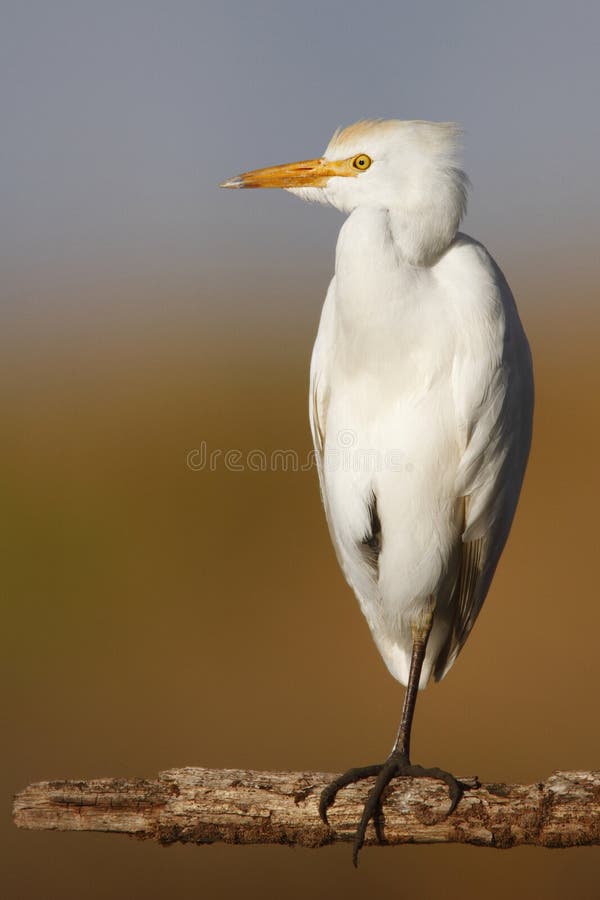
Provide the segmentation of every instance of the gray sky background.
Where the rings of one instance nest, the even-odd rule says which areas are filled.
[[[460,121],[465,129],[465,165],[474,187],[465,229],[489,245],[525,304],[592,302],[595,292],[600,216],[599,141],[600,6],[598,2],[535,0],[516,2],[325,2],[185,2],[4,0],[0,4],[0,260],[2,304],[12,319],[83,321],[94,310],[108,316],[116,305],[132,314],[166,305],[196,305],[201,317],[240,316],[249,321],[280,315],[280,326],[316,316],[331,268],[340,215],[276,192],[222,192],[218,181],[245,169],[319,154],[336,126],[371,116]],[[307,301],[284,312],[285,294]]]

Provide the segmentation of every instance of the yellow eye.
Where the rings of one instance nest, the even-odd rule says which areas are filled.
[[[372,162],[369,156],[365,154],[362,154],[355,157],[352,164],[356,169],[363,171],[369,168]]]

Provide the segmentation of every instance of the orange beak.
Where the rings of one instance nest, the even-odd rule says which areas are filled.
[[[324,187],[331,176],[354,176],[358,174],[357,170],[352,167],[352,160],[342,160],[334,161],[323,158],[313,159],[250,171],[221,182],[220,187],[227,188],[279,188]]]

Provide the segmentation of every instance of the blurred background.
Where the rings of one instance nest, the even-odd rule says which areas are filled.
[[[319,155],[336,126],[376,116],[460,121],[465,127],[465,165],[474,186],[465,229],[490,247],[513,287],[535,353],[537,410],[532,458],[513,533],[477,627],[449,678],[421,695],[414,734],[414,759],[495,781],[538,781],[557,769],[599,768],[600,609],[596,579],[600,385],[598,296],[600,8],[596,2],[321,2],[4,0],[0,5],[1,442],[3,635],[1,656],[4,721],[2,895],[10,898],[257,897],[405,896],[597,898],[600,849],[499,851],[453,846],[366,850],[355,873],[347,846],[310,851],[254,847],[158,847],[112,835],[17,832],[10,820],[11,795],[32,780],[147,775],[180,765],[337,771],[384,758],[395,731],[403,693],[384,668],[329,543],[314,472],[193,470],[185,462],[193,448],[308,452],[307,383],[311,346],[331,269],[340,215],[277,192],[219,193],[218,182],[245,169]]]

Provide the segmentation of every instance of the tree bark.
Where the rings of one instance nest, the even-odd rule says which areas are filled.
[[[334,776],[328,774],[182,768],[163,772],[154,780],[108,778],[43,782],[30,785],[15,798],[14,819],[19,828],[43,830],[120,832],[166,844],[177,842],[210,843],[281,844],[317,847],[336,841],[352,841],[371,780],[343,789],[329,813],[331,828],[324,825],[317,814],[320,791]],[[505,848],[526,844],[553,847],[600,844],[600,772],[557,772],[544,782],[530,785],[478,784],[477,779],[460,779],[474,787],[466,792],[453,815],[445,819],[448,799],[446,786],[429,779],[395,779],[384,803],[384,832],[388,844],[453,842]],[[372,824],[367,831],[367,843],[376,843]]]

